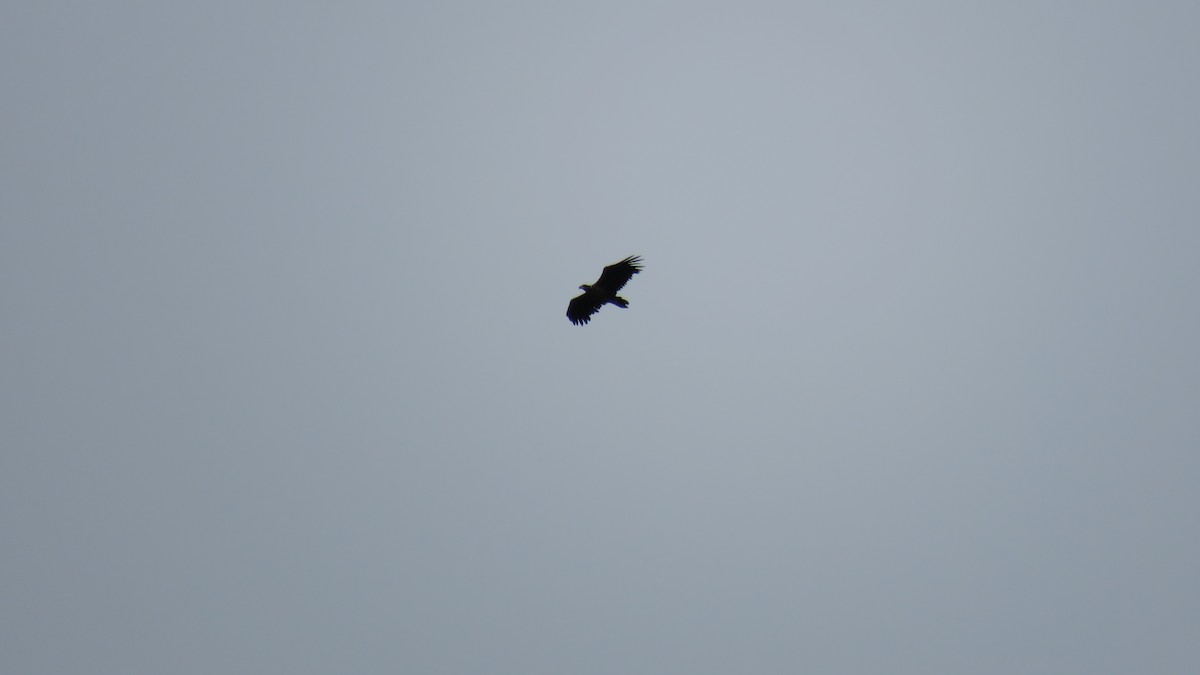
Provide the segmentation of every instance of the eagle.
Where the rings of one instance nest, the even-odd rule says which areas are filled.
[[[576,325],[587,324],[591,319],[592,315],[599,311],[604,304],[612,304],[622,308],[628,307],[628,301],[618,296],[617,292],[636,274],[641,271],[641,258],[637,256],[629,256],[621,261],[605,267],[597,281],[591,285],[583,284],[578,287],[585,292],[572,299],[569,304],[566,315],[571,322]]]

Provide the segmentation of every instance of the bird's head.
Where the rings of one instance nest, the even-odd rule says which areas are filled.
[[[583,284],[578,287],[578,288],[586,292],[591,290],[592,286],[587,284]]]

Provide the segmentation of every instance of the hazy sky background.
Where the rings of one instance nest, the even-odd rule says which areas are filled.
[[[7,2],[0,11],[0,341],[0,671],[16,674],[404,673],[408,674],[1195,673],[1200,662],[1200,312],[1200,6],[1194,2],[637,2]],[[585,328],[565,320],[566,302],[606,264],[637,253],[647,268],[627,286],[628,310],[606,308]]]

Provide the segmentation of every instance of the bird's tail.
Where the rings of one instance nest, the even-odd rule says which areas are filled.
[[[627,308],[629,304],[627,300],[616,295],[610,302],[615,305],[622,308]]]

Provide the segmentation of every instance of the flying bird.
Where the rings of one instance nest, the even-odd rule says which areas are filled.
[[[578,287],[585,292],[570,301],[566,315],[573,324],[580,325],[588,323],[593,315],[605,304],[612,304],[622,308],[628,307],[628,301],[618,296],[617,292],[636,274],[641,271],[641,258],[637,256],[630,256],[621,261],[605,267],[599,279],[592,285],[583,284]]]

